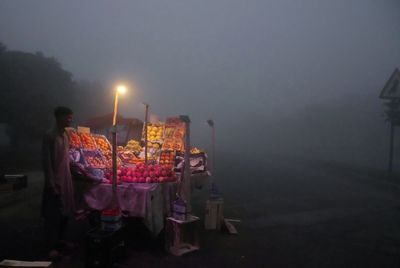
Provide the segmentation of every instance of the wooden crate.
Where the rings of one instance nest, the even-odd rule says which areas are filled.
[[[206,204],[205,219],[205,229],[208,230],[220,230],[222,225],[223,219],[223,200],[224,199],[221,198],[217,199],[213,199],[207,200]]]
[[[192,215],[188,215],[186,220],[182,221],[175,219],[171,217],[167,218],[166,231],[166,242],[165,246],[167,251],[172,254],[176,256],[181,256],[187,253],[200,249],[199,244],[199,225],[200,219],[197,217]]]

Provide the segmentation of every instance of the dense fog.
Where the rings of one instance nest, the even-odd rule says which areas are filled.
[[[116,3],[107,1],[0,1],[0,40],[9,51],[21,51],[55,59],[63,69],[71,74],[71,80],[75,85],[75,99],[63,99],[52,102],[74,107],[76,124],[84,122],[88,117],[112,112],[112,87],[120,81],[129,84],[129,94],[120,101],[121,115],[143,119],[143,101],[150,103],[151,113],[157,114],[162,120],[171,115],[187,114],[191,117],[193,142],[207,149],[209,132],[204,120],[211,118],[216,122],[217,138],[217,152],[245,154],[256,157],[266,154],[289,155],[357,163],[383,168],[387,160],[388,126],[384,121],[382,101],[377,97],[384,84],[400,61],[399,1],[288,1],[234,1],[230,0],[206,1],[120,1]],[[9,139],[2,131],[3,141]],[[3,126],[9,122],[3,117]],[[8,89],[2,87],[3,95]]]

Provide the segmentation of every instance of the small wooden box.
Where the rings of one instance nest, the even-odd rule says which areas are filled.
[[[186,221],[181,221],[171,217],[167,218],[166,233],[166,243],[165,247],[168,252],[176,256],[180,256],[187,253],[197,250],[199,250],[199,225],[200,219],[197,217],[192,215],[188,215]]]
[[[213,199],[207,200],[206,204],[205,219],[205,229],[208,230],[220,230],[221,228],[222,223],[223,219],[223,200],[224,199],[221,198],[217,199]]]

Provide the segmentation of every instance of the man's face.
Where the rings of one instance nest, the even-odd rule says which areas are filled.
[[[59,119],[59,122],[60,126],[64,127],[62,128],[70,127],[72,122],[72,114],[70,115],[61,116]]]

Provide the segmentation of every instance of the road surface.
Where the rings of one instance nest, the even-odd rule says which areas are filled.
[[[400,184],[384,178],[383,174],[375,170],[325,162],[272,156],[255,159],[231,156],[219,161],[218,173],[215,177],[217,184],[223,193],[225,209],[224,213],[227,218],[241,219],[241,224],[235,224],[240,234],[232,235],[222,232],[201,230],[201,250],[181,257],[174,257],[165,253],[159,240],[153,240],[141,237],[128,237],[132,242],[127,251],[127,256],[121,260],[119,267],[218,267],[226,266],[235,267],[398,267],[400,263]],[[13,195],[1,195],[0,200],[0,259],[44,260],[46,255],[41,244],[40,235],[42,223],[38,217],[42,179],[39,172],[29,172],[29,188]],[[56,267],[83,267],[84,252],[82,243],[80,248],[63,259]],[[194,194],[194,209],[196,214],[202,217],[204,212],[204,201],[206,197],[206,188]],[[84,222],[75,223],[71,236],[80,242],[89,225]]]

